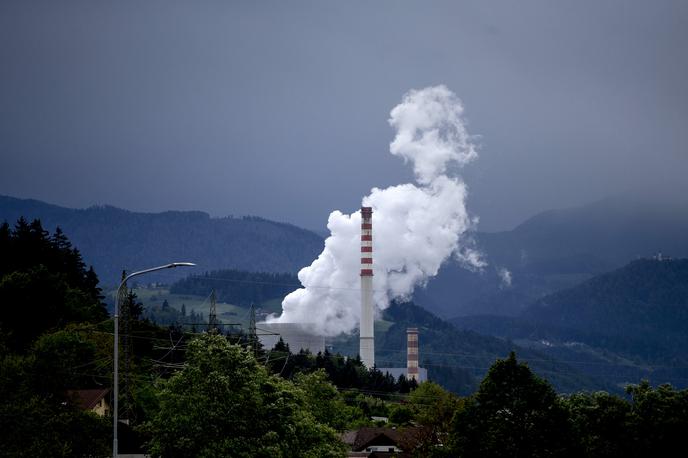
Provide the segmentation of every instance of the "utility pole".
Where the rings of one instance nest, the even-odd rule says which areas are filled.
[[[117,290],[115,297],[114,312],[113,319],[114,323],[113,352],[113,434],[113,443],[112,452],[113,458],[118,457],[118,425],[119,419],[118,415],[119,399],[119,314],[120,310],[119,307],[121,299],[126,296],[126,281],[133,277],[164,269],[180,267],[191,267],[196,265],[188,262],[176,262],[160,266],[151,268],[140,271],[134,272],[124,277]]]
[[[124,422],[130,422],[132,409],[131,408],[132,403],[130,370],[131,364],[132,343],[131,332],[131,312],[133,304],[133,291],[125,287],[123,293],[123,302],[121,302],[124,306],[121,311],[122,315],[120,319],[123,331],[122,347],[124,363],[123,374],[124,413],[123,411]],[[122,271],[122,282],[126,276],[126,271]]]

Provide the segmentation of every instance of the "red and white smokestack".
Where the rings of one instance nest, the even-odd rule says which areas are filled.
[[[418,360],[419,356],[418,349],[418,328],[407,328],[407,380],[415,379],[418,383],[419,379],[419,367]]]
[[[375,365],[374,344],[374,310],[372,281],[373,275],[372,220],[372,207],[361,207],[361,268],[360,272],[361,284],[361,310],[360,333],[360,349],[359,353],[362,361],[366,367],[371,368]]]

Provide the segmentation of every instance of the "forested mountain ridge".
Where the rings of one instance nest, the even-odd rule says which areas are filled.
[[[438,276],[430,281],[426,289],[417,291],[416,300],[441,316],[448,318],[481,314],[516,316],[534,301],[551,293],[571,287],[597,275],[621,267],[634,260],[649,257],[660,252],[675,258],[688,257],[688,197],[670,196],[662,200],[641,196],[623,195],[573,208],[546,211],[534,216],[510,231],[475,234],[476,246],[483,254],[489,265],[481,272],[470,272],[451,262],[443,266]]]
[[[593,278],[573,288],[557,292],[538,300],[523,313],[522,317],[527,320],[596,334],[620,337],[632,335],[643,340],[663,341],[668,339],[666,351],[674,350],[683,353],[688,349],[688,259],[672,260],[660,260],[647,259],[635,261],[620,269]],[[686,340],[679,344],[680,337]]]
[[[317,257],[323,246],[322,238],[311,232],[289,224],[275,222],[257,217],[234,217],[214,218],[205,213],[196,211],[171,211],[159,213],[139,213],[108,206],[92,207],[85,209],[70,209],[34,200],[0,196],[0,221],[14,222],[22,216],[28,219],[39,218],[46,229],[53,230],[59,226],[80,250],[86,262],[94,266],[104,284],[113,284],[119,279],[122,269],[135,270],[174,261],[194,261],[203,271],[232,268],[250,271],[275,272],[296,272]],[[163,274],[147,276],[147,282],[155,280],[169,282],[189,274],[189,270],[167,271]]]
[[[656,383],[669,382],[685,387],[688,369],[688,259],[667,260],[645,259],[632,262],[623,268],[597,276],[577,286],[548,295],[534,302],[517,317],[479,316],[457,318],[452,321],[461,328],[514,340],[523,344],[535,345],[554,357],[582,361],[586,372],[591,373],[605,365],[617,375],[628,374],[629,378],[645,377]]]

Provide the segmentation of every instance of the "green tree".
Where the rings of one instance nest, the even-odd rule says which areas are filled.
[[[74,380],[68,371],[74,363],[80,363],[92,355],[89,345],[64,332],[41,337],[30,352],[25,355],[6,353],[0,356],[0,439],[2,446],[0,452],[2,456],[34,457],[106,456],[110,451],[110,422],[91,413],[82,411],[67,400],[65,391]]]
[[[674,456],[676,451],[684,448],[686,431],[688,431],[688,389],[677,390],[666,384],[653,389],[648,382],[645,381],[638,385],[628,387],[627,392],[632,396],[632,409],[631,428],[633,432],[634,439],[632,443],[636,456]]]
[[[304,399],[304,393],[290,382],[271,375],[246,351],[238,346],[229,344],[223,336],[206,334],[189,343],[186,367],[173,376],[162,388],[159,395],[160,410],[144,428],[151,435],[150,450],[154,456],[176,457],[197,456],[274,457],[323,457],[344,455],[344,448],[333,429],[317,421]]]
[[[143,313],[143,304],[137,300],[138,296],[131,289],[127,294],[125,299],[122,305],[122,309],[121,313],[123,316],[127,316],[133,321],[139,320]]]
[[[86,412],[68,404],[57,404],[38,396],[12,397],[12,403],[0,406],[0,442],[3,448],[0,452],[3,456],[35,458],[42,457],[108,456],[111,452],[111,422],[91,412]]]
[[[467,457],[540,457],[567,456],[571,455],[570,430],[566,413],[552,387],[545,381],[534,375],[526,365],[518,362],[513,351],[506,360],[497,360],[490,369],[481,384],[478,392],[467,400],[465,408],[458,411],[454,419],[454,430],[451,436],[451,447],[454,454]]]
[[[108,315],[103,303],[96,274],[91,270],[87,270],[78,251],[72,247],[64,234],[58,229],[51,238],[37,219],[29,223],[21,217],[12,231],[6,223],[0,230],[0,327],[5,343],[10,351],[19,352],[27,351],[35,339],[46,331],[51,331],[73,322],[100,322],[106,320]]]
[[[85,388],[93,385],[93,380],[90,374],[94,373],[95,346],[90,342],[82,338],[78,333],[65,330],[61,330],[51,334],[45,334],[37,339],[32,348],[32,361],[31,376],[33,388],[36,392],[45,395],[63,396],[65,390],[71,388]]]
[[[424,428],[420,449],[429,455],[438,443],[445,443],[452,428],[452,421],[455,414],[463,405],[463,401],[434,382],[428,381],[422,383],[409,394],[409,405],[413,413],[415,421]]]
[[[389,419],[390,423],[396,426],[407,426],[411,424],[414,417],[414,414],[412,410],[409,406],[402,404],[395,404],[390,408]]]
[[[580,456],[592,458],[609,458],[623,456],[627,457],[634,456],[632,420],[631,404],[625,400],[604,392],[578,393],[564,399],[564,404],[567,410],[572,426],[573,440]]]
[[[318,422],[329,426],[339,431],[346,429],[365,420],[365,415],[360,408],[346,404],[334,385],[329,380],[324,370],[320,369],[311,373],[299,373],[295,375],[294,380],[296,387],[300,389],[306,406]]]

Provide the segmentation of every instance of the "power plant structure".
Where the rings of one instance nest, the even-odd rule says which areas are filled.
[[[418,328],[407,328],[407,379],[409,380],[413,379],[419,382],[419,364],[418,357],[419,359],[418,344]]]
[[[428,377],[427,369],[419,366],[419,330],[415,327],[409,327],[407,330],[407,360],[406,367],[378,368],[380,372],[390,374],[397,380],[402,374],[409,381],[412,379],[419,383],[427,381]]]
[[[360,271],[361,299],[360,340],[359,356],[367,368],[373,368],[375,364],[374,335],[374,313],[373,290],[372,282],[373,278],[373,254],[372,231],[372,207],[361,207],[361,267]]]
[[[373,240],[372,207],[361,207],[360,283],[361,297],[361,308],[359,334],[359,355],[363,364],[370,370],[375,366],[374,322],[373,259]],[[280,337],[288,344],[292,352],[296,353],[303,349],[315,354],[322,352],[329,346],[325,336],[312,333],[315,326],[311,323],[270,323],[262,322],[260,332],[256,333],[262,344],[267,348],[273,348]],[[403,374],[408,380],[412,379],[419,383],[427,380],[427,369],[419,367],[419,329],[415,327],[408,327],[407,332],[407,362],[406,367],[385,368],[378,368],[383,374],[388,373],[396,379]]]

